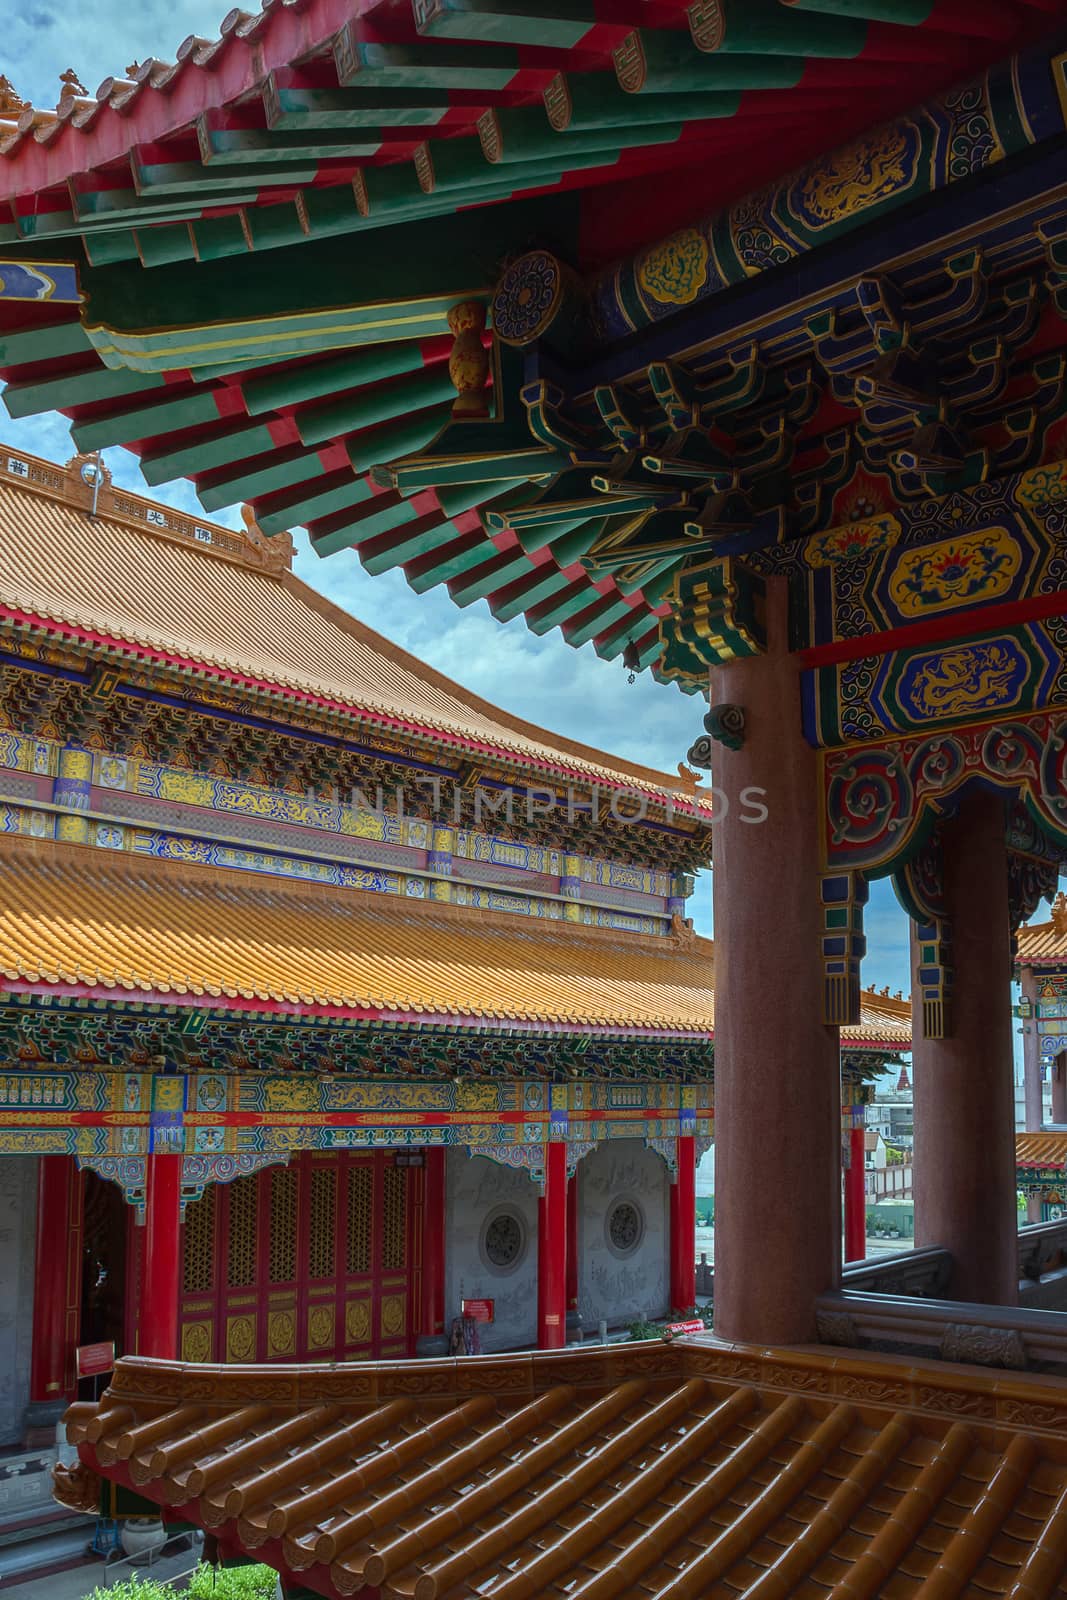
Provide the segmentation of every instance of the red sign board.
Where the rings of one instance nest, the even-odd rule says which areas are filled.
[[[96,1376],[111,1372],[115,1363],[115,1344],[111,1340],[76,1347],[77,1375],[79,1379],[91,1376]]]
[[[685,1321],[666,1325],[668,1332],[672,1334],[681,1334],[706,1332],[704,1321],[700,1319],[692,1319]]]
[[[462,1316],[478,1322],[493,1324],[495,1303],[494,1299],[463,1299],[461,1303],[461,1312]]]

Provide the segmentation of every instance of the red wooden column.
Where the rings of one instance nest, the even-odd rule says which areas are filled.
[[[740,749],[714,745],[712,777],[717,791],[713,831],[716,1019],[716,1178],[715,1333],[728,1341],[788,1343],[815,1339],[815,1297],[839,1283],[841,1262],[840,1062],[838,1030],[823,1023],[824,991],[819,833],[820,797],[817,755],[802,735],[800,665],[788,649],[788,580],[776,577],[766,582],[767,651],[726,663],[711,670],[710,704],[741,706],[745,720]],[[773,1207],[773,1219],[752,1189],[758,1173],[773,1173],[776,1192],[788,1200]],[[768,1027],[768,1003],[773,994],[774,1024]]]
[[[422,1269],[419,1329],[416,1352],[422,1355],[439,1353],[438,1347],[444,1342],[445,1292],[446,1185],[445,1148],[428,1148],[425,1152],[425,1162],[423,1170],[424,1194],[422,1238]]]
[[[537,1344],[539,1349],[561,1349],[565,1342],[567,1266],[567,1204],[566,1143],[560,1140],[552,1140],[545,1145],[544,1193],[538,1202],[538,1311]]]
[[[954,980],[948,1038],[924,1038],[920,984],[913,982],[916,1007],[913,1036],[915,1246],[944,1246],[953,1254],[954,1268],[946,1298],[1000,1305],[1016,1304],[1018,1281],[1012,1018],[1010,984],[1011,963],[1005,809],[1001,795],[980,790],[963,796],[958,814],[942,828],[944,902],[952,937]],[[913,929],[913,959],[918,969],[919,954]]]
[[[566,1253],[566,1308],[568,1317],[576,1326],[579,1298],[578,1249],[578,1230],[579,1202],[578,1176],[577,1171],[567,1181],[567,1230]]]
[[[1023,1025],[1024,1097],[1024,1112],[1025,1132],[1040,1131],[1043,1124],[1043,1103],[1040,1048],[1037,1008],[1037,985],[1033,968],[1024,966],[1020,974],[1022,998],[1030,1002],[1030,1016]]]
[[[845,1173],[844,1192],[844,1259],[849,1262],[866,1259],[865,1144],[865,1128],[859,1127],[849,1131],[849,1165]]]
[[[683,1312],[694,1306],[696,1297],[695,1256],[695,1219],[696,1143],[694,1135],[682,1135],[676,1141],[677,1174],[670,1186],[670,1304],[672,1310]]]
[[[143,1288],[139,1330],[139,1354],[167,1360],[177,1360],[179,1303],[181,1272],[180,1201],[182,1158],[180,1154],[152,1152],[146,1157],[146,1179]]]
[[[29,1397],[37,1419],[43,1420],[43,1408],[53,1404],[62,1405],[75,1394],[73,1352],[78,1340],[81,1291],[81,1180],[72,1156],[47,1154],[39,1159],[38,1176],[33,1327]]]
[[[1067,1124],[1067,1051],[1061,1051],[1055,1058],[1051,1080],[1051,1103],[1050,1110],[1052,1122],[1056,1124]]]

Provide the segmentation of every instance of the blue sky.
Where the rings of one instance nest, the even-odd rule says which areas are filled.
[[[482,601],[460,611],[442,588],[417,597],[397,572],[370,579],[351,552],[318,561],[298,531],[296,569],[300,576],[360,619],[471,690],[536,723],[622,756],[672,772],[700,731],[704,702],[653,682],[645,673],[630,687],[620,663],[602,663],[589,646],[573,651],[557,632],[538,639],[519,620],[502,627]],[[5,16],[3,57],[0,66],[22,98],[44,107],[58,99],[60,72],[72,66],[91,94],[106,75],[121,76],[129,63],[153,55],[168,61],[187,34],[215,38],[225,10],[222,0],[141,0],[133,5],[101,0],[85,10],[30,2],[28,7]],[[887,883],[873,885],[866,921],[869,951],[863,978],[872,986],[909,990],[907,923]],[[57,415],[15,422],[0,413],[0,440],[58,461],[73,453],[66,421]],[[105,458],[117,482],[190,511],[199,509],[187,484],[154,491],[144,485],[134,456],[115,448]],[[705,873],[689,906],[699,931],[712,932],[710,879]],[[768,906],[768,989],[773,994],[773,906]]]

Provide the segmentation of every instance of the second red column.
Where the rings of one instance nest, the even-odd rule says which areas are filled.
[[[558,1349],[565,1344],[567,1265],[567,1203],[566,1144],[561,1141],[549,1141],[545,1148],[544,1192],[538,1203],[538,1298],[537,1343],[539,1349]]]

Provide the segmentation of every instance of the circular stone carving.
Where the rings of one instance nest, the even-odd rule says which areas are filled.
[[[556,316],[564,288],[564,272],[559,261],[547,252],[538,250],[524,255],[507,268],[497,288],[492,305],[493,324],[499,339],[510,345],[522,346],[531,343],[544,334]]]
[[[500,1208],[489,1215],[484,1226],[481,1244],[481,1252],[486,1263],[499,1272],[510,1272],[518,1266],[525,1254],[526,1242],[526,1232],[521,1216],[509,1208]]]
[[[633,1254],[640,1245],[644,1230],[644,1219],[637,1203],[627,1197],[615,1201],[609,1208],[605,1223],[606,1238],[610,1249],[617,1255],[624,1256]]]

